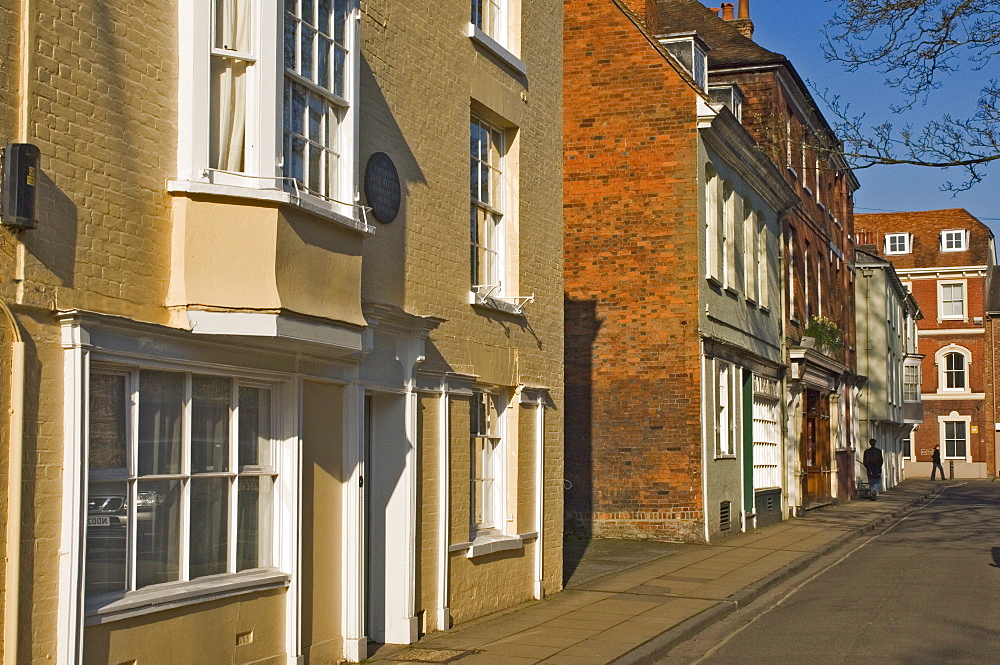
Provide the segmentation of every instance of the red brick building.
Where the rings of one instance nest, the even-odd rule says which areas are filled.
[[[853,192],[860,186],[837,149],[840,143],[788,58],[754,43],[748,2],[740,2],[740,12],[734,16],[732,3],[723,3],[722,17],[694,0],[659,0],[658,11],[660,35],[693,30],[709,45],[709,79],[713,85],[735,84],[744,96],[743,123],[774,163],[780,165],[785,180],[797,195],[797,203],[783,218],[785,364],[788,369],[785,400],[786,466],[785,505],[793,511],[850,497],[856,444],[853,405],[858,395],[854,341],[853,256]],[[810,347],[811,323],[819,316],[834,323],[844,343],[839,350]]]
[[[781,519],[783,470],[781,443],[782,315],[780,263],[781,216],[796,200],[780,171],[760,152],[740,121],[739,93],[730,86],[712,89],[706,79],[705,44],[693,33],[657,39],[655,4],[614,0],[568,0],[564,20],[564,190],[566,325],[566,439],[567,515],[601,535],[703,541],[743,530],[761,519]],[[756,476],[772,494],[766,517],[757,507]]]
[[[978,478],[996,475],[996,395],[995,391],[996,353],[995,324],[987,313],[987,301],[1000,284],[990,278],[996,264],[994,238],[989,228],[962,208],[914,212],[857,215],[858,240],[875,245],[895,265],[898,275],[909,287],[924,314],[919,331],[919,349],[924,358],[919,379],[924,410],[924,424],[915,431],[907,458],[906,473],[911,477],[930,476],[932,451],[938,445],[947,472],[953,465],[955,476]]]

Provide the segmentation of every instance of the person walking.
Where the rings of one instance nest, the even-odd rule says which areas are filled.
[[[932,468],[931,481],[936,480],[936,474],[938,470],[940,470],[941,480],[947,479],[941,462],[940,446],[936,445],[932,455]]]
[[[882,451],[876,445],[876,439],[873,438],[869,440],[869,448],[864,452],[863,459],[863,464],[867,473],[869,485],[871,492],[870,498],[874,501],[881,490],[883,459]]]

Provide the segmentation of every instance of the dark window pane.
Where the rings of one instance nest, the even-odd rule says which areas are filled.
[[[230,379],[222,377],[195,375],[192,379],[191,442],[191,473],[229,471],[229,430],[231,394],[232,388]]]
[[[346,51],[338,47],[334,51],[335,64],[334,65],[334,82],[331,90],[337,95],[345,98],[346,57]]]
[[[105,483],[91,482],[88,488],[85,566],[85,596],[128,590],[128,522],[127,505],[128,485],[124,482]]]
[[[192,478],[190,498],[190,578],[227,572],[228,556],[227,550],[229,515],[229,478]]]
[[[272,565],[271,554],[272,493],[273,478],[266,476],[259,477],[243,477],[239,479],[238,489],[237,540],[236,567],[237,571],[260,567],[266,567]]]
[[[239,415],[238,422],[239,456],[238,462],[241,468],[248,466],[271,466],[271,419],[270,390],[252,387],[241,387],[239,391]]]
[[[89,432],[89,464],[91,469],[104,469],[125,468],[127,464],[127,376],[123,375],[92,373],[90,381]]]
[[[345,45],[346,24],[348,16],[349,4],[349,0],[335,0],[334,39],[338,44]]]
[[[313,44],[316,31],[303,24],[300,27],[300,62],[301,64],[299,72],[302,76],[310,80],[314,78],[313,71]]]
[[[319,0],[318,5],[318,9],[317,26],[319,31],[328,35],[330,34],[330,27],[332,10],[333,0]]]
[[[298,71],[298,64],[296,54],[298,20],[286,16],[284,27],[283,49],[284,53],[284,67],[292,71]]]
[[[139,378],[138,469],[139,475],[179,473],[181,469],[182,418],[184,394],[184,374],[173,372],[142,370]]]
[[[136,536],[136,588],[141,588],[149,585],[172,581],[179,579],[180,501],[180,481],[139,481],[137,485],[137,498],[134,512]]]

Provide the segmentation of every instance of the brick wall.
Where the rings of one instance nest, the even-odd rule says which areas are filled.
[[[613,3],[600,0],[567,1],[564,31],[564,184],[567,402],[566,421],[567,478],[574,484],[567,492],[567,513],[608,535],[684,539],[699,537],[701,514],[700,346],[698,336],[698,223],[696,94],[645,36]]]

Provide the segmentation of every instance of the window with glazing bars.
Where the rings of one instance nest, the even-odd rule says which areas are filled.
[[[273,496],[276,479],[273,435],[274,389],[225,376],[147,369],[134,370],[94,369],[89,380],[87,514],[84,582],[86,596],[125,592],[156,584],[270,566],[272,561]]]
[[[471,193],[470,220],[471,242],[471,278],[473,290],[491,295],[501,295],[503,290],[503,246],[504,236],[503,219],[503,172],[504,138],[501,130],[473,116],[470,123],[470,181]]]
[[[284,154],[284,174],[312,194],[329,199],[342,198],[338,185],[341,174],[341,127],[347,107],[348,67],[347,22],[350,4],[347,0],[285,0],[283,47],[284,51],[285,79],[283,124]]]

